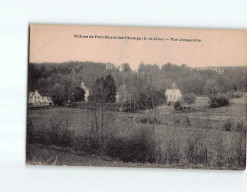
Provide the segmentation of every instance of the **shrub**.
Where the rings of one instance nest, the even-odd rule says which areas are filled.
[[[181,101],[176,101],[174,104],[174,108],[176,111],[181,110],[182,106],[182,105]]]
[[[223,125],[222,130],[225,131],[231,131],[233,127],[233,122],[231,121],[226,121]]]
[[[209,101],[210,107],[215,108],[224,106],[228,106],[229,105],[229,101],[230,101],[228,96],[226,95],[220,94],[216,94],[218,95],[214,95],[209,97]]]
[[[231,98],[241,98],[243,95],[243,93],[241,92],[230,90],[231,91],[227,92],[227,95]]]
[[[180,123],[180,119],[177,117],[175,117],[173,121],[174,121],[174,125],[178,125]]]
[[[143,127],[137,130],[131,135],[123,136],[118,133],[113,133],[107,132],[103,139],[99,139],[101,138],[101,132],[91,129],[87,134],[83,135],[76,136],[70,131],[66,127],[64,123],[55,120],[51,120],[49,128],[44,130],[44,127],[40,126],[40,127],[33,130],[33,124],[31,120],[28,124],[27,142],[31,144],[35,143],[47,145],[52,145],[59,146],[63,148],[70,148],[77,152],[81,153],[90,154],[94,154],[99,153],[104,155],[108,155],[113,158],[118,159],[125,162],[137,162],[146,163],[144,162],[152,163],[156,162],[157,158],[155,155],[156,149],[157,144],[155,140],[155,133],[154,128],[147,127]],[[152,121],[156,121],[157,119],[153,117]]]
[[[179,163],[181,154],[180,153],[180,145],[179,140],[176,140],[175,142],[174,138],[169,140],[168,141],[168,142],[166,146],[165,159],[166,160],[167,160],[169,164],[173,164],[174,163],[178,164]]]
[[[236,131],[245,131],[245,127],[243,123],[243,121],[239,121],[238,123],[237,121],[236,127]]]
[[[73,143],[73,149],[77,151],[82,152],[89,154],[94,154],[100,151],[101,150],[99,150],[101,146],[100,147],[99,139],[95,136],[91,137],[83,136],[78,136],[73,138],[74,142]]]
[[[234,94],[234,98],[241,98],[243,95],[243,93],[239,92],[235,92]]]
[[[66,101],[66,95],[64,86],[60,84],[55,84],[53,88],[52,99],[55,105],[59,105],[60,106],[64,105],[64,104]]]
[[[146,115],[148,116],[144,116],[140,118],[140,122],[144,124],[148,124],[146,123],[151,124],[160,123],[160,122],[156,116]]]
[[[142,128],[137,131],[135,135],[130,137],[112,137],[112,138],[108,140],[106,152],[110,157],[116,158],[124,162],[139,162],[143,163],[145,162],[154,163],[156,160],[154,155],[155,155],[154,151],[155,151],[156,144],[155,139],[155,133],[152,129]]]
[[[245,168],[246,164],[246,150],[245,152],[246,144],[245,137],[242,137],[241,135],[235,138],[234,147],[232,147],[232,151],[229,153],[228,154],[228,164],[229,162],[231,166],[235,167],[240,168],[240,167]]]
[[[190,139],[187,141],[187,145],[185,149],[185,151],[186,159],[187,159],[189,163],[196,164],[202,163],[207,164],[207,150],[206,146],[204,146],[200,143],[198,138],[196,139]]]
[[[191,126],[191,122],[189,118],[187,117],[186,116],[185,125],[186,127]]]
[[[193,93],[189,93],[191,94],[184,94],[183,97],[183,101],[188,104],[192,104],[195,103],[196,97]]]
[[[65,147],[70,147],[74,144],[71,143],[73,143],[74,135],[71,131],[67,130],[63,130],[59,135],[58,133],[58,140],[57,144],[60,146]]]
[[[167,105],[170,106],[174,103],[170,101],[169,101]]]

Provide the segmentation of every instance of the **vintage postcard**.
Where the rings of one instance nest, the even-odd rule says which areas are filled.
[[[246,166],[246,135],[247,123],[246,119],[247,79],[247,31],[241,30],[192,29],[137,27],[60,25],[53,25],[31,24],[29,39],[28,88],[27,99],[27,129],[26,160],[27,164],[44,165],[131,167],[188,168],[243,170]]]

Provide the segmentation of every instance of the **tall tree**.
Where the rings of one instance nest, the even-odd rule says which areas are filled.
[[[111,75],[109,75],[105,78],[104,83],[104,102],[109,103],[114,103],[115,101],[116,92],[116,88],[114,80]]]
[[[104,87],[104,79],[103,77],[101,78],[97,78],[96,82],[95,83],[95,97],[94,97],[96,102],[103,103],[105,98]]]
[[[76,87],[74,93],[74,101],[76,102],[81,101],[85,101],[85,90],[80,87]]]
[[[66,100],[65,93],[65,91],[63,85],[59,84],[55,84],[55,87],[54,85],[53,90],[52,99],[55,105],[59,105],[60,106],[64,104]]]
[[[122,70],[123,72],[127,72],[132,71],[129,64],[127,63],[123,63],[122,66]]]

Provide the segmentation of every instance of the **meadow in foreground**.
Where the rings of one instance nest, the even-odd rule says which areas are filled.
[[[246,107],[245,96],[240,99],[233,99],[231,106],[211,109],[205,104],[199,106],[192,112],[177,112],[168,106],[162,106],[148,112],[129,113],[105,110],[95,110],[60,107],[47,109],[33,110],[29,110],[28,118],[27,155],[27,162],[31,164],[83,165],[108,166],[166,167],[195,168],[232,169],[245,169],[245,163],[246,156],[245,151],[246,141],[245,136],[246,130],[245,107]]]

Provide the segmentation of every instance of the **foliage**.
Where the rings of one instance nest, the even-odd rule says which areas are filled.
[[[132,71],[129,64],[127,63],[125,63],[121,65],[123,73],[124,72],[128,72]]]
[[[225,131],[237,131],[242,132],[246,131],[246,125],[244,125],[243,121],[239,121],[235,123],[231,120],[227,120],[222,126],[222,130]]]
[[[141,63],[137,72],[132,71],[129,64],[123,64],[122,72],[117,69],[106,69],[106,65],[103,63],[70,61],[72,62],[54,63],[30,63],[28,71],[29,80],[28,85],[28,90],[33,91],[37,90],[41,93],[53,95],[53,87],[57,84],[63,85],[65,96],[65,101],[71,99],[73,90],[83,82],[91,90],[90,95],[94,94],[93,90],[96,78],[106,78],[108,74],[113,78],[117,92],[120,86],[125,85],[128,95],[134,96],[130,100],[134,102],[138,97],[138,91],[148,94],[147,89],[165,91],[172,83],[176,83],[178,87],[184,94],[193,93],[197,95],[206,95],[210,96],[219,93],[217,92],[224,93],[231,91],[231,90],[235,92],[235,97],[240,97],[240,94],[236,91],[245,91],[247,88],[247,67],[223,67],[224,74],[218,74],[214,71],[210,70],[199,70],[191,68],[186,65],[177,65],[169,63],[165,64],[160,68],[154,64],[147,64]],[[90,99],[94,99],[91,96]]]
[[[239,121],[238,123],[237,121],[236,127],[236,131],[241,131],[239,132],[245,131],[246,127],[244,126],[243,121]]]
[[[174,104],[174,109],[177,111],[181,109],[182,107],[182,102],[180,101],[176,101]]]
[[[234,123],[231,121],[230,120],[226,121],[223,125],[223,131],[231,131],[233,128]]]
[[[166,104],[169,106],[170,106],[174,103],[170,101]]]
[[[218,94],[210,96],[209,99],[209,101],[210,107],[215,108],[224,106],[228,106],[230,102],[230,100],[228,96],[223,94],[218,93]]]
[[[97,78],[96,82],[95,83],[95,92],[94,96],[95,96],[94,98],[96,102],[101,102],[103,103],[105,98],[104,89],[104,79],[103,77],[101,78]]]
[[[95,93],[89,96],[89,101],[95,101],[101,103],[113,103],[115,102],[116,90],[115,82],[112,76],[110,75],[109,74],[106,78],[102,77],[101,78],[97,78],[94,85],[94,91]]]
[[[160,120],[154,115],[147,115],[145,116],[144,116],[140,118],[140,122],[144,124],[155,124],[160,123]]]
[[[136,100],[136,110],[143,110],[152,109],[162,104],[165,104],[166,102],[166,98],[165,93],[160,90],[157,90],[148,88],[148,89],[141,91],[138,94],[138,98]]]
[[[243,94],[242,92],[239,92],[231,90],[228,92],[227,91],[227,95],[231,98],[240,98],[244,95]]]
[[[49,129],[43,131],[40,129],[35,131],[30,122],[28,128],[28,132],[27,143],[30,144],[39,143],[39,144],[59,146],[65,148],[71,148],[82,153],[93,154],[102,152],[104,154],[108,155],[113,158],[118,159],[124,162],[147,162],[151,163],[155,162],[154,152],[156,146],[155,137],[155,133],[153,129],[147,128],[141,128],[136,131],[133,136],[129,137],[124,137],[119,135],[115,135],[109,134],[104,138],[104,142],[99,140],[99,133],[92,130],[87,134],[83,136],[82,135],[76,136],[70,131],[63,126],[59,121],[53,121]]]
[[[206,81],[204,88],[204,95],[211,96],[215,95],[220,92],[220,90],[218,86],[217,87],[217,82],[213,80],[210,80]]]
[[[143,128],[138,130],[137,131],[134,136],[130,137],[111,137],[111,138],[107,144],[107,149],[106,151],[108,155],[114,158],[116,158],[124,162],[139,162],[143,163],[146,162],[153,163],[155,162],[155,158],[154,154],[156,145],[155,138],[155,134],[153,130],[147,128]]]
[[[61,106],[62,105],[66,102],[66,98],[65,95],[66,97],[65,91],[63,85],[59,84],[55,84],[54,88],[53,86],[53,90],[52,99],[54,104],[57,105]]]
[[[114,80],[112,76],[110,75],[108,75],[104,80],[104,85],[103,83],[105,97],[103,98],[105,99],[104,102],[107,103],[114,103],[115,101],[116,92],[116,88]]]
[[[189,93],[191,94],[184,94],[183,97],[183,101],[188,104],[192,104],[195,103],[196,97],[193,93]]]
[[[193,138],[195,139],[191,139],[187,140],[187,146],[185,148],[185,152],[186,158],[190,163],[195,164],[204,163],[202,164],[207,164],[208,155],[207,152],[207,147],[203,145],[200,143],[199,138]]]
[[[74,101],[76,102],[81,101],[85,101],[85,90],[80,87],[76,87],[74,93]]]
[[[115,112],[110,111],[106,111],[104,117],[105,123],[103,142],[101,139],[101,131],[96,129],[96,123],[93,117],[94,111],[87,109],[81,109],[76,113],[68,108],[51,108],[53,109],[33,110],[29,112],[29,119],[27,125],[27,144],[34,146],[39,143],[39,148],[45,147],[48,151],[55,146],[57,152],[69,151],[75,155],[85,156],[89,155],[95,159],[107,158],[114,162],[119,160],[127,162],[170,164],[183,167],[198,164],[196,167],[215,168],[227,168],[240,169],[244,168],[245,162],[245,121],[236,121],[232,125],[231,131],[239,131],[237,132],[226,132],[221,136],[220,129],[223,125],[221,121],[210,120],[211,127],[208,128],[214,131],[204,134],[204,127],[206,119],[196,118],[190,118],[182,113],[176,113],[175,116],[165,116],[159,117],[154,115],[144,118],[144,124],[138,123],[139,121],[125,122],[132,119],[129,114],[123,113],[119,113],[120,116],[115,117]],[[229,147],[223,146],[222,152],[217,151],[218,146],[222,147],[216,141],[221,139],[224,144],[229,143]],[[219,167],[214,165],[218,160],[222,163]],[[98,117],[98,125],[102,122]],[[94,101],[90,103],[94,106]],[[228,112],[223,116],[228,116]],[[34,158],[35,154],[29,160]],[[99,112],[95,113],[99,116]],[[39,155],[41,151],[38,150]],[[148,124],[153,123],[154,125]],[[47,158],[50,154],[49,152]]]

